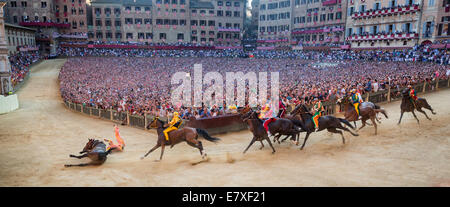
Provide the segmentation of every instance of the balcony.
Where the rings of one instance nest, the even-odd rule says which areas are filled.
[[[49,27],[66,28],[70,28],[70,24],[68,23],[62,23],[44,22],[20,22],[19,25],[22,26],[26,26],[24,27],[30,26],[45,27]]]
[[[88,30],[91,31],[94,29],[94,26],[90,25],[88,25]]]
[[[111,26],[106,26],[106,30],[111,30]]]
[[[299,30],[295,31],[292,31],[292,34],[311,34],[318,33],[335,32],[340,32],[344,31],[344,28],[325,28],[323,29],[313,29],[298,31]]]
[[[374,18],[376,17],[383,16],[401,14],[414,13],[420,11],[419,5],[408,5],[410,6],[405,6],[393,8],[385,8],[371,11],[361,12],[354,13],[352,16],[352,19]]]
[[[417,39],[419,36],[419,34],[415,33],[409,33],[403,32],[405,33],[387,34],[372,34],[358,35],[354,35],[347,37],[347,40],[350,41],[366,41],[385,40],[398,40]]]
[[[240,32],[240,29],[238,28],[232,28],[218,27],[218,31],[221,32]]]
[[[333,5],[337,3],[337,0],[327,0],[323,2],[322,5],[324,6],[328,6]]]

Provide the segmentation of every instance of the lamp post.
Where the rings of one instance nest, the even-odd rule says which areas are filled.
[[[6,33],[5,34],[4,15],[3,8],[6,4],[8,2],[4,0],[0,0],[0,87],[0,91],[3,96],[12,92],[11,77],[11,67],[9,61],[7,44],[5,39]]]

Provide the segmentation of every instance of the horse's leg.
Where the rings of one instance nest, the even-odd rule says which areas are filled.
[[[305,137],[304,141],[300,149],[300,150],[304,150],[303,149],[308,138],[310,134],[310,132],[307,132],[306,136]]]
[[[244,150],[243,154],[247,153],[246,152],[250,147],[256,140],[257,138],[254,136],[247,148]]]
[[[147,156],[152,152],[161,146],[160,143],[158,143],[150,150],[142,157],[140,158],[143,159]]]
[[[342,138],[343,144],[345,144],[345,139],[343,135],[342,131],[340,131],[335,128],[327,128],[328,131],[332,133],[336,133],[340,134]]]
[[[419,123],[420,125],[419,120],[414,112],[414,110],[411,111],[414,117],[417,121],[418,125]]]
[[[354,136],[359,136],[359,135],[354,133],[350,130],[344,126],[343,126],[339,124],[340,125],[336,128],[338,128],[342,130],[346,131],[350,133]]]
[[[401,110],[401,114],[398,124],[398,126],[401,122],[401,120],[403,116],[404,112],[405,111]]]
[[[161,157],[160,155],[159,160],[154,160],[157,161],[161,161],[162,159],[162,157],[164,153],[164,149],[166,146],[165,142],[164,144],[163,142],[161,145]]]
[[[420,108],[416,110],[424,114],[428,120],[431,120],[431,118],[429,118],[425,111],[424,111]]]
[[[357,128],[356,120],[355,119],[354,124],[355,128]]]
[[[363,117],[361,120],[362,122],[362,126],[356,131],[358,131],[365,127],[366,125],[366,121],[367,119]]]
[[[83,157],[88,157],[88,154],[84,154],[80,156],[72,155],[72,154],[68,156],[71,157],[72,157],[80,159],[85,158]]]
[[[270,143],[270,139],[268,137],[264,138],[266,139],[273,151],[272,152],[273,155],[275,152],[275,150],[271,142]]]
[[[66,167],[71,167],[78,166],[82,167],[87,166],[92,164],[89,163],[85,163],[81,164],[77,164],[75,165],[69,164],[63,165]]]
[[[262,150],[264,148],[264,144],[263,144],[262,140],[260,140],[261,144],[260,150]]]
[[[197,143],[192,142],[192,140],[186,140],[187,144],[195,148],[198,148],[200,152],[200,154],[202,157],[202,158],[204,157],[203,148],[201,141],[197,141],[199,142]]]
[[[375,130],[375,135],[377,135],[377,125],[375,119],[375,117],[373,116],[371,117],[370,118],[374,126]]]

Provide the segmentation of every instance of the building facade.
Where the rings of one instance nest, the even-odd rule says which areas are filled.
[[[327,45],[327,46],[344,44],[345,39],[345,25],[347,18],[345,14],[347,7],[347,0],[293,0],[293,18],[292,43],[307,46],[312,46]]]
[[[259,4],[258,37],[258,46],[263,47],[278,47],[289,46],[289,42],[291,38],[291,21],[292,13],[291,0],[260,0]]]
[[[438,12],[437,10],[436,26],[435,30],[436,30],[435,36],[435,41],[448,41],[450,38],[450,0],[426,0],[432,3],[428,3],[431,4],[436,5]]]
[[[346,33],[347,39],[351,44],[351,48],[356,49],[378,49],[376,48],[393,49],[410,48],[419,43],[421,36],[426,38],[431,37],[431,29],[427,30],[430,32],[422,33],[422,21],[424,20],[433,22],[436,17],[422,14],[431,14],[424,10],[423,1],[413,0],[392,0],[388,1],[372,0],[360,1],[362,0],[354,0],[348,2],[348,17],[346,25]]]
[[[229,45],[240,44],[243,22],[245,17],[244,12],[245,7],[244,0],[233,0],[223,1],[215,0],[211,1],[205,0],[154,0],[150,1],[138,0],[97,0],[91,2],[93,20],[87,22],[93,22],[88,27],[88,32],[89,40],[94,41],[121,41],[146,43],[189,43],[212,44]]]
[[[29,50],[35,50],[36,48],[35,49],[36,44],[35,37],[36,30],[31,28],[5,23],[5,39],[7,43],[8,53],[10,55],[14,54],[20,51]]]

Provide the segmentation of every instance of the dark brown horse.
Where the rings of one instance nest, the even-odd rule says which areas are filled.
[[[244,122],[248,124],[249,128],[253,135],[253,137],[250,143],[243,153],[247,153],[246,152],[255,141],[259,141],[261,144],[260,150],[264,147],[263,140],[266,140],[269,144],[272,149],[272,153],[275,153],[275,150],[271,142],[265,129],[264,129],[262,121],[257,117],[252,116],[254,112],[251,110],[247,110],[247,113],[241,116]]]
[[[409,88],[407,88],[402,91],[403,98],[402,96],[402,102],[400,107],[401,109],[401,115],[398,124],[400,124],[404,112],[412,112],[412,113],[418,124],[419,124],[419,121],[414,112],[414,110],[416,110],[424,114],[428,120],[432,120],[428,116],[425,111],[422,110],[422,108],[426,108],[432,112],[432,114],[436,114],[432,108],[427,102],[426,99],[422,98],[418,98],[416,102],[416,107],[414,107],[414,105],[411,100],[409,93]]]
[[[364,102],[359,105],[360,114],[358,115],[355,108],[351,102],[350,103],[350,98],[347,96],[345,96],[339,101],[338,102],[344,105],[345,109],[345,118],[347,121],[351,121],[355,122],[355,128],[356,126],[356,121],[361,120],[362,124],[362,126],[357,130],[361,130],[364,127],[366,126],[366,122],[369,118],[371,120],[373,125],[375,129],[375,134],[377,134],[377,126],[376,122],[377,118],[376,115],[381,112],[387,119],[388,117],[385,110],[380,108],[380,107],[370,102]]]
[[[350,133],[354,136],[359,136],[359,135],[352,132],[347,128],[342,126],[341,122],[353,129],[355,128],[347,121],[347,120],[328,115],[327,116],[323,116],[319,118],[319,130],[317,131],[321,131],[325,129],[332,133],[336,133],[341,134],[343,144],[345,144],[345,139],[343,135],[342,131],[336,129],[341,129]],[[303,144],[300,149],[302,150],[304,148],[305,144],[311,133],[315,131],[314,124],[312,120],[312,114],[311,114],[306,106],[302,104],[300,104],[300,105],[296,107],[295,113],[299,113],[304,121],[304,124],[307,130],[307,133],[304,140]]]
[[[165,145],[171,145],[171,149],[175,145],[181,142],[185,141],[189,145],[195,148],[198,148],[203,159],[208,155],[204,151],[203,147],[202,142],[198,140],[199,135],[200,135],[207,140],[212,142],[216,142],[220,140],[219,138],[211,137],[205,130],[196,128],[187,127],[169,132],[169,141],[166,140],[163,132],[165,128],[165,123],[156,116],[152,121],[152,122],[148,124],[147,129],[153,128],[157,128],[158,140],[156,145],[140,159],[144,159],[149,154],[160,147],[161,147],[161,152],[160,159],[161,161],[163,156]]]
[[[103,142],[99,140],[91,139],[87,139],[89,140],[88,142],[80,153],[83,155],[79,156],[73,155],[71,153],[70,157],[72,157],[80,159],[86,157],[87,157],[91,159],[91,163],[86,163],[74,165],[70,164],[66,164],[65,167],[82,166],[95,165],[99,165],[103,164],[106,160],[108,154],[114,149],[108,149],[110,150],[106,151],[106,144]]]

